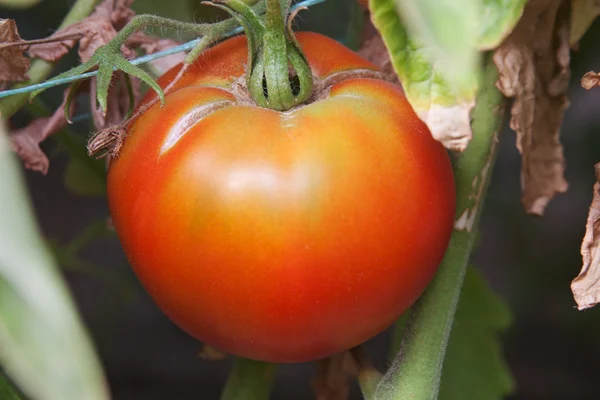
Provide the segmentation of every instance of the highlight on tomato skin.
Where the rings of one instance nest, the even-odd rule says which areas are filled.
[[[153,106],[132,124],[119,157],[111,162],[108,178],[108,197],[115,228],[135,272],[153,299],[171,320],[195,338],[231,354],[270,362],[302,362],[322,358],[358,345],[387,328],[416,301],[434,275],[448,245],[454,219],[455,191],[452,170],[446,150],[435,141],[410,107],[399,87],[377,79],[350,78],[333,85],[323,99],[284,113],[239,103],[231,89],[232,83],[245,74],[246,42],[242,36],[228,40],[207,51],[167,96],[165,107]],[[298,33],[298,39],[316,77],[325,78],[340,71],[375,70],[374,66],[333,40],[314,33]],[[177,73],[176,68],[159,79],[163,88]],[[216,103],[220,106],[206,115],[201,112]]]

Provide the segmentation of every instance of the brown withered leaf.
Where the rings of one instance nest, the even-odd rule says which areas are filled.
[[[568,105],[565,93],[568,86],[570,73],[569,69],[570,53],[569,42],[569,2],[561,0],[530,0],[526,5],[523,16],[515,29],[507,39],[494,53],[494,61],[498,68],[500,74],[497,86],[506,96],[515,98],[511,113],[510,127],[517,132],[517,147],[522,156],[521,186],[523,191],[522,202],[527,212],[538,215],[542,215],[549,201],[555,194],[565,192],[569,186],[564,177],[565,162],[562,147],[559,140],[559,132],[564,112]]]
[[[600,15],[600,0],[571,0],[571,23],[569,41],[570,45],[574,47],[589,28],[597,16]]]
[[[68,52],[83,35],[83,31],[79,30],[79,24],[74,24],[62,30],[58,31],[48,38],[63,37],[63,35],[68,35],[69,39],[58,40],[53,42],[34,44],[30,46],[27,52],[31,58],[39,58],[51,62],[57,61],[67,54]]]
[[[64,95],[64,100],[51,117],[39,118],[34,120],[24,127],[11,132],[9,136],[12,149],[21,157],[26,168],[46,174],[49,167],[49,160],[38,145],[49,136],[59,131],[67,125],[64,110],[68,93],[68,89]],[[75,112],[75,102],[71,102],[70,116]]]
[[[365,40],[358,52],[359,55],[377,66],[388,80],[395,83],[400,84],[399,79],[395,72],[394,68],[391,61],[389,53],[380,35],[376,32],[371,37]]]
[[[106,0],[97,6],[93,13],[82,20],[56,32],[51,37],[69,37],[69,39],[54,42],[31,45],[28,51],[30,57],[40,58],[49,61],[56,61],[65,55],[79,40],[79,48],[78,53],[82,62],[86,62],[98,48],[106,44],[116,35],[118,30],[122,29],[135,14],[129,7],[134,0]],[[122,49],[126,57],[130,57],[135,54],[124,45]]]
[[[315,400],[344,400],[348,399],[350,391],[348,380],[358,376],[357,366],[349,352],[345,352],[337,354],[322,360],[317,363],[317,372],[316,377],[313,381],[312,385],[315,395]]]
[[[600,86],[600,74],[593,71],[589,71],[582,77],[581,84],[584,89],[589,90],[595,87]]]
[[[589,308],[600,302],[600,163],[595,164],[596,182],[593,188],[593,199],[589,211],[586,227],[586,233],[582,241],[581,252],[583,260],[583,266],[579,275],[572,281],[571,288],[579,310]]]
[[[361,389],[365,390],[374,391],[376,385],[383,376],[372,366],[361,346],[357,346],[345,352],[337,354],[317,362],[317,373],[312,385],[315,395],[315,400],[345,400],[349,398],[350,391],[349,380],[358,378],[361,385]]]
[[[21,81],[27,79],[26,73],[29,68],[30,62],[28,58],[23,53],[23,48],[20,46],[2,48],[0,51],[0,82]],[[19,35],[15,21],[11,19],[0,19],[0,43],[10,43],[22,41]]]

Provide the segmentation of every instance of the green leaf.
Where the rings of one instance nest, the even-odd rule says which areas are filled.
[[[401,21],[393,0],[369,0],[373,23],[379,31],[390,54],[393,66],[402,84],[408,99],[418,116],[426,123],[434,137],[448,148],[460,151],[465,149],[471,137],[470,112],[475,102],[478,72],[474,72],[472,67],[467,83],[448,79],[444,65],[440,60],[440,53],[434,47],[426,45],[407,31]]]
[[[482,275],[476,268],[471,267],[467,271],[448,346],[442,374],[439,400],[499,400],[510,394],[514,387],[512,376],[502,353],[500,334],[506,330],[511,322],[511,314],[505,302],[489,288]]]
[[[461,90],[470,90],[473,82],[473,78],[477,73],[478,53],[476,49],[480,0],[395,0],[396,8],[403,24],[408,29],[410,37],[432,49],[431,54],[435,54],[435,62],[441,66],[437,71]]]
[[[55,400],[108,400],[108,394],[100,364],[68,293],[66,286],[58,273],[54,262],[40,236],[14,157],[7,144],[4,125],[0,128],[0,237],[0,360],[5,370],[26,395],[34,399]]]
[[[484,50],[494,49],[509,35],[519,20],[523,12],[525,6],[526,0],[483,0],[483,8],[478,19],[479,23],[479,35],[477,44],[479,49]]]

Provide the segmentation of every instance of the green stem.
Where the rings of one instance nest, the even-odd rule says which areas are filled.
[[[249,93],[258,106],[280,111],[286,111],[309,100],[312,94],[312,72],[290,28],[290,24],[286,25],[286,19],[291,2],[287,0],[266,0],[266,9],[264,21],[260,19],[258,13],[240,0],[215,0],[213,4],[229,12],[243,26],[248,39],[247,88]]]
[[[362,37],[363,28],[365,23],[366,15],[365,17],[365,12],[362,7],[357,1],[353,1],[350,6],[350,15],[349,22],[347,30],[346,39],[346,45],[350,48],[356,51],[360,48]]]
[[[268,95],[269,105],[276,109],[286,109],[291,108],[288,103],[293,102],[293,96],[290,85],[288,61],[286,48],[285,27],[284,19],[283,19],[279,0],[267,0],[267,10],[265,16],[265,30],[263,38],[264,44],[264,60],[265,58],[264,73]]]
[[[99,0],[77,0],[63,20],[58,29],[59,30],[67,27],[91,14]],[[52,71],[54,64],[40,59],[37,59],[32,62],[28,72],[29,78],[27,81],[14,85],[13,88],[22,87],[42,82]],[[28,102],[29,94],[25,93],[3,98],[0,102],[0,114],[4,119],[8,119]]]
[[[412,309],[399,352],[391,367],[378,386],[375,399],[380,400],[433,400],[437,399],[444,358],[456,308],[461,290],[467,265],[476,236],[477,226],[495,158],[497,147],[498,133],[501,126],[504,108],[504,98],[494,86],[498,75],[490,56],[485,66],[481,88],[473,115],[473,139],[465,152],[457,157],[454,167],[457,191],[457,218],[454,231],[444,259],[434,279]]]
[[[237,358],[232,372],[231,372],[220,400],[268,400],[277,365],[243,358]]]

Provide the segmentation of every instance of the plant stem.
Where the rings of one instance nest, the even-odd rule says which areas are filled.
[[[59,30],[67,27],[91,14],[99,0],[77,0],[63,20],[58,29]],[[38,83],[46,79],[52,71],[54,64],[40,59],[37,59],[32,62],[28,72],[29,78],[27,81],[14,85],[14,87],[22,87]],[[29,96],[26,92],[0,100],[0,114],[4,119],[8,119],[22,107],[28,100]]]
[[[350,15],[349,22],[347,30],[346,39],[346,45],[353,50],[356,51],[360,48],[364,24],[366,19],[365,12],[361,5],[359,5],[358,1],[353,1],[350,6]]]
[[[457,194],[457,207],[455,227],[446,255],[434,279],[412,309],[399,352],[391,367],[377,387],[375,399],[380,400],[433,400],[437,399],[444,358],[456,308],[460,295],[466,269],[476,235],[477,227],[496,154],[499,128],[500,130],[504,108],[504,98],[494,86],[498,75],[490,56],[486,61],[481,88],[473,115],[473,138],[466,151],[457,157],[454,166]]]
[[[229,377],[220,400],[267,400],[269,397],[273,379],[275,374],[276,365],[264,362],[241,358],[237,358],[233,369]]]

